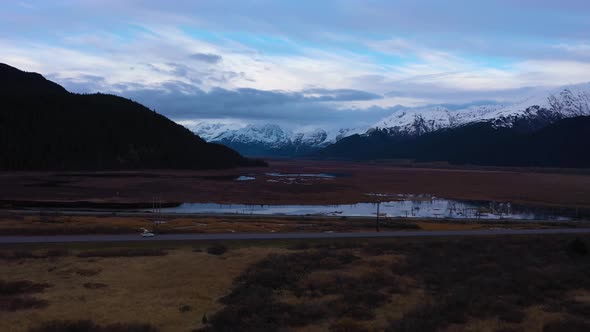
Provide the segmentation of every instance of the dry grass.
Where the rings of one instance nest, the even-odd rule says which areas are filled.
[[[98,203],[127,203],[150,202],[154,193],[159,193],[167,202],[215,202],[264,204],[323,204],[350,203],[372,200],[364,193],[375,192],[394,194],[432,194],[443,198],[507,201],[524,204],[562,206],[585,208],[590,207],[590,174],[589,170],[505,168],[449,168],[442,165],[431,165],[424,167],[389,162],[367,163],[285,160],[271,161],[269,168],[238,169],[219,171],[155,171],[84,173],[0,172],[0,181],[4,189],[0,194],[0,200],[34,201],[38,200],[61,201],[92,201]],[[345,175],[331,180],[315,179],[304,184],[287,184],[267,181],[277,179],[267,176],[267,172],[296,173],[335,173]],[[232,177],[247,174],[257,177],[255,181],[233,181]]]
[[[374,231],[375,218],[342,218],[309,216],[305,217],[259,216],[254,217],[232,216],[190,216],[174,217],[166,217],[167,223],[158,226],[158,233],[234,233],[304,232],[347,231],[353,232],[364,231]],[[51,216],[27,215],[15,212],[0,214],[0,232],[4,235],[94,234],[130,234],[139,233],[141,228],[151,229],[153,220],[146,216],[99,216],[85,215],[73,216],[55,215]],[[566,223],[562,222],[546,223],[521,222],[515,221],[511,222],[444,220],[386,219],[382,218],[380,227],[384,230],[465,230],[495,228],[537,228],[560,227],[588,227],[588,222]]]
[[[278,249],[250,248],[230,250],[222,256],[209,255],[205,252],[194,252],[189,247],[169,250],[168,256],[146,257],[87,258],[73,256],[42,259],[28,259],[5,261],[0,265],[0,280],[29,280],[40,283],[48,283],[53,286],[35,297],[48,301],[49,305],[45,308],[7,313],[0,312],[0,331],[26,331],[44,321],[88,319],[102,325],[137,322],[151,324],[163,331],[188,331],[199,326],[203,314],[211,314],[220,308],[216,300],[226,292],[234,278],[247,266]],[[95,271],[91,275],[80,274],[79,271]],[[181,306],[189,306],[190,310],[181,313]]]
[[[71,246],[61,255],[48,255],[48,248],[32,250],[30,254],[0,261],[0,281],[11,282],[26,280],[38,285],[52,285],[33,295],[48,306],[11,312],[0,312],[0,331],[24,331],[48,321],[62,320],[71,321],[90,320],[101,326],[116,324],[149,324],[163,331],[188,331],[201,327],[201,319],[205,313],[211,324],[208,331],[214,331],[228,322],[243,322],[242,331],[246,329],[253,320],[260,329],[274,319],[268,330],[321,331],[391,331],[398,327],[407,331],[541,331],[548,326],[554,331],[569,327],[590,326],[590,282],[584,276],[590,265],[590,253],[582,249],[590,245],[590,237],[556,236],[409,239],[337,240],[309,241],[306,246],[297,241],[271,242],[239,242],[223,243],[230,249],[221,255],[210,255],[207,250],[216,244],[201,244],[200,250],[184,245],[159,244],[156,249],[166,251],[166,256],[105,257],[79,257],[81,252],[99,251],[128,252],[122,249]]]
[[[333,230],[342,231],[361,231],[374,229],[374,218],[341,218],[317,217],[245,216],[220,216],[216,217],[208,216],[184,216],[180,217],[168,216],[165,224],[158,225],[157,232],[162,234],[167,233],[244,233],[295,232],[299,231],[318,232]],[[26,235],[81,234],[122,234],[139,233],[142,228],[153,229],[153,220],[148,216],[104,216],[82,215],[72,216],[55,214],[51,216],[25,215],[18,212],[10,212],[0,216],[0,230],[3,235]],[[394,220],[389,221],[383,220],[381,224],[383,229],[418,229],[414,222]]]
[[[269,257],[249,267],[234,283],[230,294],[220,300],[226,305],[210,319],[210,324],[202,331],[219,331],[240,325],[245,330],[261,329],[269,331],[293,330],[310,331],[459,331],[584,331],[590,329],[590,300],[590,282],[585,276],[590,265],[590,253],[586,250],[588,239],[569,236],[549,236],[545,237],[527,237],[428,239],[367,240],[313,244],[309,246],[291,246],[295,251],[287,255]]]

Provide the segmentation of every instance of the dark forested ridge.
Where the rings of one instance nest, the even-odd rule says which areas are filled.
[[[83,95],[70,93],[57,84],[47,80],[39,74],[24,72],[4,64],[0,64],[0,168],[13,170],[112,169],[156,168],[179,168],[190,169],[223,168],[264,164],[243,157],[236,152],[222,145],[207,143],[187,129],[136,102],[118,96],[102,94]]]
[[[455,128],[440,130],[419,136],[392,136],[380,130],[376,130],[364,135],[353,135],[327,147],[315,156],[324,158],[365,160],[374,159],[412,159],[418,161],[445,161],[454,164],[465,164],[503,166],[575,167],[585,168],[590,167],[590,116],[580,116],[559,120],[541,128],[525,131],[520,128],[496,128],[490,123],[476,123]]]

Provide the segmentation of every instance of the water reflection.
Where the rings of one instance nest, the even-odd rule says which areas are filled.
[[[571,218],[541,210],[515,206],[509,203],[489,202],[472,202],[460,201],[423,196],[386,201],[381,202],[379,208],[380,216],[394,218],[398,217],[411,218],[477,219],[492,220],[502,219],[531,220],[570,220]],[[300,216],[314,215],[329,216],[350,216],[365,217],[376,216],[378,203],[360,203],[344,205],[257,205],[202,203],[184,203],[179,206],[170,208],[164,208],[162,212],[169,213],[235,214],[258,215],[277,215]]]

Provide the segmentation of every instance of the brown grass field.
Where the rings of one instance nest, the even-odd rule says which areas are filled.
[[[328,204],[366,202],[374,200],[365,193],[407,194],[431,194],[439,197],[453,199],[507,201],[529,205],[586,208],[590,207],[590,170],[550,169],[490,168],[460,168],[441,165],[420,165],[389,162],[356,163],[350,162],[271,160],[269,168],[251,168],[214,171],[157,171],[113,172],[0,172],[0,201],[88,201],[110,203],[149,203],[155,195],[167,202],[207,202],[261,204]],[[291,173],[333,173],[339,175],[333,179],[309,178],[293,182],[267,175],[272,172]],[[256,177],[255,181],[238,181],[232,180],[242,174]]]
[[[95,332],[214,331],[329,331],[338,332],[385,331],[544,331],[590,331],[590,237],[548,235],[544,236],[477,237],[289,241],[240,241],[220,243],[167,242],[0,246],[0,331],[33,332],[91,331]],[[167,202],[207,202],[259,204],[328,204],[366,202],[375,200],[366,193],[401,194],[428,194],[451,199],[508,201],[531,206],[588,210],[590,206],[590,170],[483,168],[459,168],[442,165],[419,165],[388,162],[358,163],[302,161],[271,161],[270,167],[213,171],[67,172],[0,172],[0,235],[91,234],[136,233],[142,227],[150,229],[153,221],[149,214],[136,215],[11,211],[19,203],[49,202],[148,205],[155,195]],[[180,233],[373,231],[373,218],[254,216],[185,216],[166,216],[167,223],[159,226],[159,233]],[[384,219],[380,227],[390,230],[410,229],[435,230],[497,228],[587,227],[587,222],[504,222]],[[294,181],[267,175],[271,173],[333,173],[337,178],[300,178]],[[256,177],[254,181],[234,181],[240,174]]]
[[[587,276],[590,265],[590,237],[552,236],[374,240],[257,241],[227,242],[228,250],[209,254],[212,244],[168,243],[103,245],[83,244],[0,247],[0,331],[26,331],[57,320],[66,325],[82,320],[89,320],[101,326],[148,324],[152,331],[224,331],[231,325],[242,331],[490,331],[587,331],[590,326],[590,281]],[[12,291],[4,285],[28,282],[33,286],[20,287],[21,293]],[[207,324],[203,324],[203,315],[207,316]]]
[[[158,225],[156,231],[161,234],[182,233],[247,233],[324,232],[328,231],[347,232],[375,231],[375,218],[329,217],[316,217],[312,216],[298,217],[272,216],[178,216],[168,215],[165,224]],[[58,213],[44,214],[25,214],[21,212],[6,212],[0,215],[0,235],[58,235],[91,234],[139,234],[142,228],[153,230],[153,219],[150,215],[138,216],[130,216],[92,215],[90,211],[85,215],[63,215]],[[380,218],[380,230],[464,230],[500,228],[523,229],[582,227],[590,227],[590,222],[584,221],[569,222],[531,221],[504,221],[425,219]]]
[[[75,256],[76,252],[64,257],[36,258],[1,260],[0,280],[5,281],[29,280],[38,283],[46,283],[51,286],[33,297],[49,302],[45,308],[11,311],[0,310],[0,331],[26,331],[44,321],[89,319],[104,324],[121,323],[147,323],[155,326],[162,331],[188,331],[199,326],[203,314],[212,314],[221,307],[216,300],[226,292],[233,280],[245,267],[272,252],[280,252],[280,249],[258,248],[243,248],[229,251],[222,256],[211,255],[204,252],[193,252],[192,247],[182,247],[169,250],[166,256],[143,257],[83,258]],[[46,250],[35,250],[40,253]]]

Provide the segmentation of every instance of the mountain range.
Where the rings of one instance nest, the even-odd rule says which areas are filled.
[[[523,102],[507,106],[485,107],[455,111],[441,108],[405,111],[390,116],[363,134],[349,136],[317,153],[317,157],[336,159],[410,159],[418,161],[444,161],[454,164],[466,164],[508,166],[577,167],[590,167],[590,139],[590,83],[556,89],[543,97],[529,98]]]
[[[0,169],[11,170],[69,170],[175,168],[194,169],[231,167],[264,164],[258,161],[245,158],[238,153],[222,145],[208,143],[184,127],[134,101],[113,95],[101,94],[72,94],[59,85],[46,79],[41,74],[25,72],[5,64],[0,64],[0,163]]]
[[[246,155],[265,156],[310,156],[324,158],[364,159],[387,158],[402,158],[470,162],[468,156],[450,158],[451,153],[444,154],[445,149],[461,150],[462,142],[448,142],[454,146],[438,147],[441,153],[435,156],[434,152],[424,152],[426,141],[447,140],[451,137],[462,137],[477,142],[500,140],[507,140],[509,136],[516,140],[528,140],[523,135],[530,135],[560,121],[565,119],[590,115],[590,83],[585,83],[549,89],[523,98],[517,103],[480,105],[454,109],[440,105],[418,108],[397,108],[391,115],[366,128],[330,130],[320,129],[304,132],[290,131],[275,124],[249,125],[239,128],[219,124],[201,123],[191,129],[208,140],[229,146]],[[473,158],[475,163],[483,163],[484,158]],[[556,126],[572,126],[566,120],[567,125],[561,124]],[[479,154],[470,150],[471,155]],[[510,164],[509,159],[503,162]],[[515,163],[523,164],[524,160]],[[356,127],[351,123],[350,128]]]
[[[189,127],[198,135],[208,141],[222,144],[236,150],[245,155],[256,157],[291,157],[308,155],[355,133],[361,133],[365,130],[346,128],[332,130],[315,128],[304,130],[290,130],[275,124],[250,124],[243,126],[232,124],[201,122]]]
[[[586,83],[556,88],[541,92],[527,97],[516,103],[504,105],[479,105],[457,110],[451,110],[442,106],[408,109],[398,111],[376,123],[370,130],[383,130],[392,135],[419,135],[445,128],[454,128],[475,123],[491,123],[495,128],[504,127],[520,127],[524,130],[529,129],[536,129],[560,119],[578,116],[590,115],[590,83]]]
[[[132,100],[105,94],[75,94],[35,73],[24,72],[5,64],[0,64],[0,169],[23,170],[168,168],[219,168],[265,164],[239,155],[282,157],[306,157],[336,159],[411,159],[419,161],[444,161],[461,164],[570,167],[590,167],[590,139],[590,83],[564,86],[523,98],[519,103],[479,105],[456,109],[440,105],[418,108],[396,107],[392,113],[368,128],[359,128],[354,124],[342,129],[307,128],[302,130],[291,130],[276,124],[230,124],[200,122],[188,129]]]

